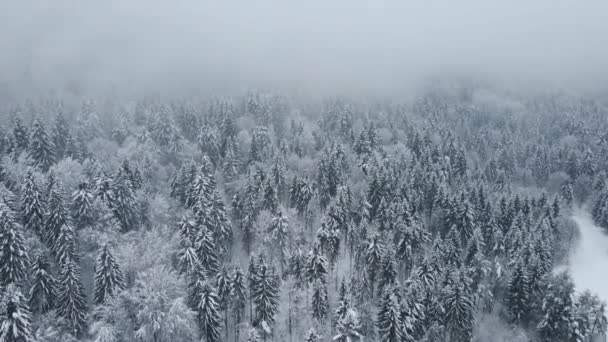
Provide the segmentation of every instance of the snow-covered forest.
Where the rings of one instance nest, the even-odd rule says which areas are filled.
[[[0,0],[0,342],[606,342],[608,283],[608,0],[413,1],[285,0],[226,1],[208,0]]]
[[[238,96],[177,99],[143,98],[130,101],[99,99],[73,101],[51,98],[24,101],[4,107],[0,137],[0,268],[2,292],[0,340],[5,341],[342,341],[589,341],[606,331],[605,303],[593,293],[576,287],[564,267],[580,235],[571,215],[580,203],[590,203],[596,224],[607,227],[608,106],[601,99],[563,94],[514,95],[483,87],[434,86],[408,101],[396,102],[333,98],[317,101],[254,89]]]

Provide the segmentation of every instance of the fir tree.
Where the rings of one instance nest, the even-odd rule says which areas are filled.
[[[570,277],[566,272],[550,277],[545,294],[542,300],[541,311],[541,320],[537,327],[541,337],[542,341],[566,341],[572,336],[572,327],[574,323],[574,285]]]
[[[359,340],[363,337],[359,331],[361,328],[361,324],[359,320],[357,312],[352,309],[348,309],[344,316],[338,320],[337,325],[338,335],[334,336],[333,339],[334,341],[345,342],[354,342]]]
[[[108,298],[124,288],[125,286],[125,280],[122,272],[117,262],[112,254],[112,252],[108,244],[104,244],[101,249],[97,257],[95,268],[94,304],[103,304]]]
[[[21,230],[21,226],[17,224],[11,210],[4,203],[0,203],[0,285],[5,286],[11,283],[20,284],[21,281],[25,279],[27,266],[29,262],[26,246]]]
[[[3,295],[0,304],[0,341],[13,342],[32,342],[37,341],[32,337],[31,316],[26,300],[18,288],[15,284],[9,284],[7,288],[3,291]]]
[[[470,294],[466,292],[465,285],[458,280],[457,283],[451,285],[445,290],[444,303],[445,312],[444,321],[450,332],[450,340],[467,342],[471,340],[472,338],[474,322],[474,311],[473,301]]]
[[[73,335],[79,336],[85,331],[86,321],[86,314],[87,308],[84,288],[80,280],[80,274],[74,261],[68,259],[62,264],[60,274],[58,285],[57,300],[57,313],[67,321]]]
[[[39,118],[35,120],[35,121],[28,151],[28,154],[35,164],[32,165],[40,169],[44,172],[47,172],[50,167],[55,161],[54,145],[47,133],[43,124]]]
[[[231,276],[232,283],[231,284],[232,299],[234,320],[235,324],[235,340],[238,340],[239,331],[237,325],[241,322],[244,317],[247,298],[246,293],[245,275],[242,270],[238,267],[236,267],[233,272]]]
[[[50,266],[46,259],[42,256],[38,256],[31,269],[32,279],[32,283],[29,294],[29,306],[32,312],[43,314],[55,308],[56,285],[56,281],[50,273]]]
[[[51,246],[51,250],[52,250],[56,258],[58,265],[62,265],[66,262],[72,260],[78,262],[77,249],[76,243],[77,245],[76,235],[72,226],[67,224],[60,227],[59,232]]]

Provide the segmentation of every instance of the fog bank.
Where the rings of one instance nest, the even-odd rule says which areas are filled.
[[[174,1],[148,0],[55,0],[0,1],[0,91],[7,93],[55,90],[76,92],[114,89],[119,91],[149,89],[167,90],[196,89],[228,90],[264,86],[333,92],[357,91],[373,93],[398,92],[429,76],[466,75],[530,84],[541,84],[594,87],[608,80],[608,19],[608,2],[601,0],[578,2],[556,0],[490,2],[478,0],[450,2],[312,0],[296,2],[275,0],[243,1],[182,0]]]

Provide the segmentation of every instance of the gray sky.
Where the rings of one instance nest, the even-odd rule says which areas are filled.
[[[454,1],[260,0],[240,1],[182,0],[0,0],[0,88],[26,91],[60,89],[77,85],[93,91],[110,87],[127,90],[178,89],[190,86],[220,89],[240,89],[256,86],[290,87],[328,92],[362,91],[371,92],[398,91],[430,75],[472,74],[529,84],[542,82],[550,84],[588,86],[605,85],[608,78],[608,0],[563,1],[559,0]]]

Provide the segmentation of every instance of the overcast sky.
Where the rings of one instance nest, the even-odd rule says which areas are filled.
[[[304,88],[341,92],[346,90],[381,91],[400,89],[430,75],[469,74],[528,82],[542,82],[593,86],[605,84],[608,79],[608,0],[563,1],[559,0],[452,1],[262,0],[235,1],[181,0],[0,0],[0,87],[25,91],[72,88],[103,89],[111,86],[120,89],[178,89],[185,86],[232,89],[265,86]]]

